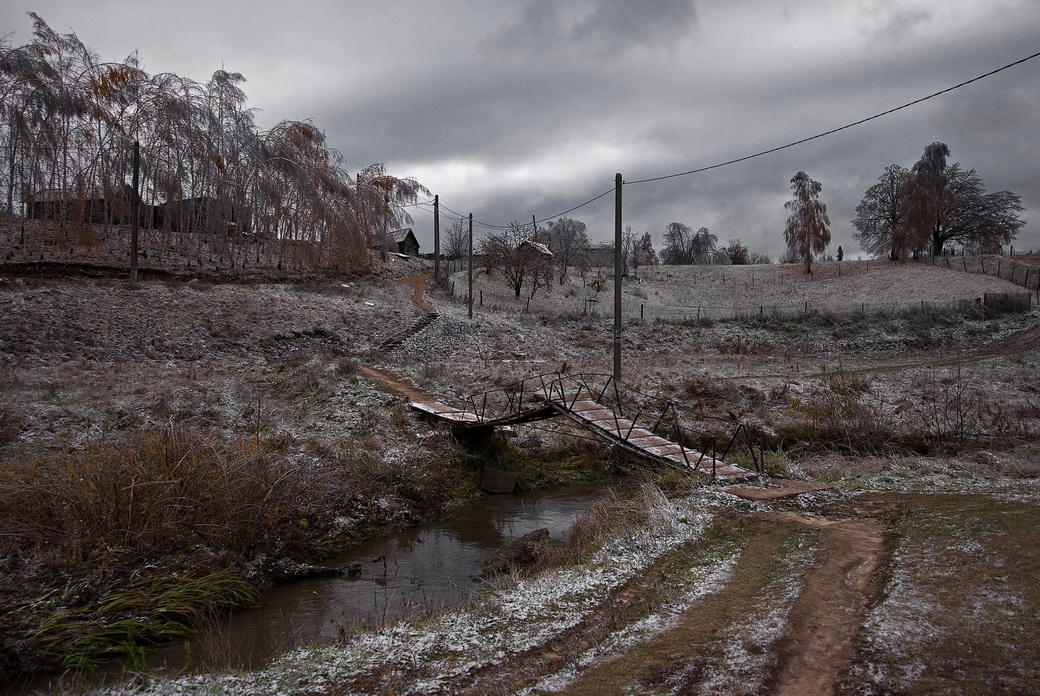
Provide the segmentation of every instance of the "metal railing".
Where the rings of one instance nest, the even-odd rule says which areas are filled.
[[[745,447],[753,468],[758,474],[763,472],[762,433],[739,421],[683,409],[671,400],[644,393],[611,375],[599,374],[564,374],[556,372],[537,375],[503,387],[467,397],[467,408],[478,417],[475,425],[484,426],[526,422],[562,415],[597,434],[609,434],[605,439],[632,453],[672,466],[675,461],[644,448],[633,442],[649,432],[678,446],[686,467],[699,470],[707,458],[711,461],[713,480],[718,466],[735,447]],[[613,420],[613,430],[593,426],[591,421],[580,417],[576,407],[581,401],[590,401],[609,411]],[[711,423],[715,428],[698,427],[696,423]]]

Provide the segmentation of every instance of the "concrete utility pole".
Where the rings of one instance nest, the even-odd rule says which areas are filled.
[[[439,215],[439,196],[435,195],[433,204],[434,206],[434,271],[434,287],[438,286],[441,280],[440,275],[440,238]]]
[[[613,363],[613,375],[616,380],[621,380],[622,313],[622,259],[621,255],[622,241],[622,175],[617,172],[615,180],[615,233],[614,314]]]
[[[139,142],[135,141],[133,147],[132,170],[131,213],[131,219],[130,283],[132,287],[136,286],[138,271],[138,244],[140,203],[139,188],[139,173],[140,165]]]
[[[469,236],[468,265],[468,318],[473,319],[473,216],[471,212],[469,215],[469,228],[468,226]]]

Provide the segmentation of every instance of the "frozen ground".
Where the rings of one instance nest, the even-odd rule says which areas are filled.
[[[790,475],[834,484],[835,490],[780,503],[747,503],[713,490],[685,491],[670,500],[646,493],[642,505],[652,513],[626,527],[580,563],[532,578],[511,578],[462,608],[287,655],[261,672],[140,681],[110,693],[348,694],[353,693],[782,693],[785,666],[799,659],[791,622],[814,571],[838,559],[830,522],[873,520],[886,530],[877,571],[859,593],[864,607],[848,661],[829,665],[839,693],[953,693],[965,673],[1010,692],[1028,693],[1040,682],[1038,568],[1040,550],[1033,523],[1040,500],[1040,392],[1036,385],[1038,312],[992,317],[935,312],[858,313],[851,310],[790,321],[629,321],[624,328],[624,380],[703,412],[732,413],[775,437],[777,464]],[[151,282],[134,291],[114,281],[26,281],[11,277],[0,284],[0,367],[4,375],[2,454],[80,446],[100,433],[177,420],[204,422],[235,433],[260,418],[265,428],[325,444],[353,432],[390,458],[406,461],[423,443],[405,430],[425,428],[402,411],[400,402],[356,377],[349,363],[372,363],[447,402],[544,371],[611,371],[611,318],[571,309],[585,287],[522,310],[478,308],[471,321],[464,305],[432,290],[439,319],[391,352],[378,347],[421,317],[404,286],[383,280],[325,282],[306,286]],[[628,301],[677,307],[753,305],[781,295],[787,304],[843,300],[879,304],[906,297],[939,303],[1017,289],[1004,280],[929,266],[873,264],[868,269],[808,280],[790,268],[654,269],[626,288]],[[891,442],[916,433],[924,453],[888,450]],[[409,427],[396,433],[373,424],[388,417]],[[837,438],[839,447],[814,448],[822,438]],[[410,264],[383,276],[415,274]]]

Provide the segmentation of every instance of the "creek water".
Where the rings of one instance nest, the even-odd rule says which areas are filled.
[[[431,523],[373,540],[339,557],[329,559],[324,565],[344,569],[353,567],[357,572],[337,577],[314,578],[279,586],[266,593],[259,607],[236,612],[229,620],[188,644],[152,652],[148,660],[151,668],[167,670],[202,669],[215,664],[236,669],[254,669],[291,648],[324,642],[338,637],[341,629],[376,626],[384,622],[426,610],[443,608],[465,599],[481,586],[470,578],[479,571],[479,563],[504,544],[538,528],[548,528],[553,539],[565,540],[573,523],[604,494],[602,486],[579,486],[517,495],[497,495],[467,509],[452,520]]]
[[[376,626],[394,619],[456,604],[480,588],[470,577],[480,572],[479,564],[502,545],[538,528],[547,528],[554,539],[565,541],[572,526],[588,507],[605,495],[602,486],[586,485],[515,495],[496,495],[466,509],[451,520],[430,523],[373,540],[345,554],[327,560],[323,565],[357,571],[339,576],[310,579],[277,586],[263,595],[261,606],[242,610],[189,641],[149,651],[145,659],[148,671],[165,674],[216,669],[255,669],[293,648],[321,643],[337,638],[342,630]],[[12,688],[14,695],[49,693],[62,678],[58,675],[44,675]],[[112,663],[101,667],[96,677],[101,684],[121,681],[122,666]]]

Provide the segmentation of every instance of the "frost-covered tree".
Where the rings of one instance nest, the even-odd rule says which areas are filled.
[[[945,143],[935,142],[926,147],[920,160],[914,165],[907,186],[907,193],[901,208],[909,234],[921,247],[930,244],[933,254],[941,256],[944,246],[952,241],[973,248],[993,250],[1013,240],[1024,223],[1016,214],[1023,210],[1020,197],[1009,191],[986,193],[982,180],[974,170],[963,171],[958,163],[946,164],[951,151]]]
[[[661,258],[663,263],[674,265],[729,263],[728,256],[721,250],[717,249],[718,238],[705,227],[700,228],[695,232],[689,227],[679,222],[672,222],[666,228],[664,238],[664,246],[661,253]]]
[[[657,254],[654,248],[651,233],[647,230],[639,241],[636,250],[635,266],[650,266],[657,265],[658,261]]]
[[[745,265],[749,263],[749,252],[748,247],[743,244],[740,238],[736,238],[728,243],[724,250],[729,257],[731,265]]]
[[[662,262],[671,265],[682,265],[691,264],[694,251],[693,245],[694,231],[688,226],[678,221],[667,224],[664,235],[664,243],[661,253]]]
[[[791,186],[796,196],[785,204],[785,209],[791,211],[785,231],[785,238],[791,258],[806,264],[806,273],[811,272],[813,256],[823,252],[831,242],[830,223],[826,207],[818,198],[823,185],[813,180],[803,171],[799,171],[791,180]]]
[[[569,267],[588,247],[590,242],[584,222],[564,217],[554,222],[550,222],[545,236],[548,241],[548,245],[551,250],[558,269],[559,284],[563,284],[567,277]]]
[[[159,246],[202,260],[235,265],[246,262],[246,247],[276,259],[279,266],[356,268],[368,264],[367,246],[382,241],[380,235],[408,218],[404,207],[429,192],[412,179],[392,176],[378,163],[353,176],[347,173],[343,157],[328,145],[324,132],[308,121],[283,121],[267,132],[258,131],[243,88],[243,75],[218,69],[205,84],[165,72],[151,77],[142,70],[136,53],[119,62],[104,62],[74,34],[55,33],[40,16],[30,13],[34,26],[31,43],[16,48],[0,37],[0,188],[3,206],[11,214],[23,200],[28,213],[55,219],[67,235],[71,225],[89,235],[91,223],[102,223],[102,235],[109,225],[128,223],[134,142],[139,142],[142,223],[158,225]]]
[[[461,220],[455,220],[449,228],[447,228],[442,236],[442,252],[447,259],[457,259],[465,257],[468,253],[469,246],[468,231],[468,226]]]
[[[910,172],[898,164],[893,164],[886,168],[876,184],[867,190],[856,210],[857,216],[851,221],[857,231],[853,236],[864,251],[877,258],[887,257],[896,261],[905,253],[913,250],[914,241],[906,224],[904,208],[910,180]]]

